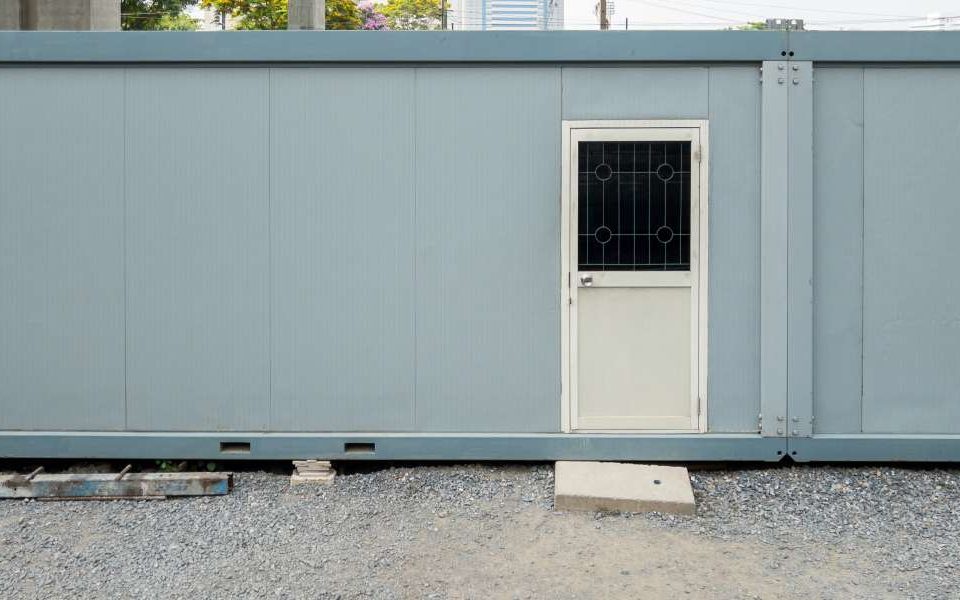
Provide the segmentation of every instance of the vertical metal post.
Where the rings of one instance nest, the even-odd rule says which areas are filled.
[[[441,0],[441,29],[445,31],[447,28],[447,7],[446,0]]]
[[[761,283],[760,296],[760,374],[761,430],[762,436],[783,437],[787,434],[788,343],[788,232],[789,159],[788,150],[789,94],[788,61],[764,61],[762,65],[761,134],[761,219],[760,264]]]
[[[788,167],[789,171],[788,188],[788,291],[788,432],[790,437],[812,436],[813,403],[813,67],[810,61],[790,61],[788,65]]]
[[[813,67],[811,61],[764,61],[762,78],[761,193],[761,431],[764,436],[793,438],[812,436],[813,427]]]
[[[607,15],[607,0],[599,0],[599,4],[600,30],[609,30],[609,21]]]

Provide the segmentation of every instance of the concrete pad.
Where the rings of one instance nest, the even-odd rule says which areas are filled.
[[[687,469],[680,467],[602,462],[561,461],[555,464],[555,507],[560,510],[589,511],[656,512],[690,515],[695,515],[695,502]]]

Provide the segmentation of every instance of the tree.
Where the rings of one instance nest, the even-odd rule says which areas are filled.
[[[365,0],[359,4],[360,13],[363,21],[362,30],[385,30],[389,29],[386,16],[380,12],[378,8],[374,2],[370,0]]]
[[[185,13],[180,13],[175,15],[164,15],[160,20],[158,29],[169,31],[196,31],[199,26],[198,21]]]
[[[201,0],[201,6],[223,12],[239,19],[237,28],[247,30],[267,30],[286,29],[288,24],[287,0]],[[363,24],[359,8],[354,0],[326,0],[326,29],[360,29]]]
[[[287,29],[287,0],[201,0],[201,6],[225,13],[239,19],[236,29],[251,30]]]
[[[765,22],[759,21],[749,22],[743,25],[737,26],[731,29],[746,31],[763,30],[767,29]]]
[[[354,0],[326,0],[326,22],[325,27],[329,30],[360,30],[364,23],[360,8]]]
[[[121,29],[126,30],[145,30],[186,29],[188,25],[186,19],[193,20],[183,12],[186,8],[195,4],[199,0],[121,0]],[[197,29],[195,24],[190,29]]]
[[[441,26],[442,12],[440,0],[388,0],[382,11],[386,17],[390,28],[398,30],[426,30],[437,29]]]

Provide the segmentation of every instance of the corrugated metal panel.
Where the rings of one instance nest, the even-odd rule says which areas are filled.
[[[793,53],[794,60],[804,60],[855,63],[886,62],[957,62],[960,58],[960,33],[945,31],[923,32],[913,31],[847,31],[841,32],[819,31],[788,32],[788,46]]]
[[[789,420],[788,430],[790,437],[812,435],[813,411],[813,180],[813,68],[809,61],[790,64],[788,135],[789,184],[787,204],[788,226],[788,248],[787,261],[788,281],[787,416]]]
[[[108,69],[69,70],[65,69],[34,70],[0,69],[0,290],[0,429],[118,429],[124,426],[123,317],[123,73]]]
[[[708,69],[700,67],[655,67],[649,68],[604,66],[587,68],[571,67],[563,69],[563,105],[562,110],[564,119],[685,119],[706,118],[708,114]]]
[[[414,341],[414,69],[312,69],[274,69],[271,74],[272,362],[272,429],[288,431],[406,431],[414,427],[415,346]]]
[[[814,90],[814,358],[814,430],[818,433],[858,433],[861,429],[861,330],[863,211],[863,110],[862,68],[830,68],[818,70]]]
[[[417,70],[417,274],[417,429],[427,431],[559,431],[560,368],[559,315],[560,76],[558,68],[464,69],[426,68]]]
[[[760,406],[759,390],[760,282],[760,91],[758,66],[711,68],[709,72],[709,169],[709,329],[708,418],[710,431],[739,432],[756,431]]]
[[[775,31],[647,31],[620,32],[559,31],[515,32],[477,31],[428,32],[384,31],[363,36],[352,31],[327,31],[320,35],[309,31],[240,31],[195,33],[170,31],[158,36],[155,32],[0,32],[0,62],[41,63],[172,63],[319,63],[342,64],[373,63],[447,63],[454,67],[469,63],[564,63],[690,61],[753,61],[777,59],[788,49],[788,33]],[[912,33],[905,56],[915,60],[958,60],[960,45],[941,34]],[[857,51],[868,54],[889,49],[882,35]]]
[[[132,69],[127,73],[126,126],[127,371],[128,425],[131,429],[170,430],[259,430],[268,426],[269,361],[268,316],[268,74],[266,69],[178,69]]]
[[[864,351],[863,431],[867,432],[900,433],[960,433],[960,369],[956,368],[960,350],[960,280],[957,276],[960,239],[956,232],[960,217],[955,180],[960,146],[960,130],[957,126],[957,100],[960,96],[960,69],[868,68],[864,75]]]
[[[127,77],[127,337],[129,428],[158,430],[314,430],[557,431],[559,406],[558,214],[560,69],[419,69],[418,109],[413,107],[412,70],[367,72],[334,70],[132,69]],[[353,233],[344,223],[357,222],[367,231],[372,216],[385,215],[374,238],[394,244],[385,259],[378,248],[358,243],[350,260],[370,248],[362,263],[381,270],[347,273],[335,256]],[[417,266],[417,397],[419,421],[413,422],[413,283],[412,232],[414,184],[419,194],[417,234],[422,241]],[[388,200],[393,213],[353,203],[310,203],[309,190],[323,187],[329,196]],[[388,177],[338,179],[345,165],[365,162],[396,165]],[[270,284],[264,224],[273,220],[273,292]],[[272,358],[274,403],[265,387]],[[268,162],[274,171],[269,199],[265,190]],[[262,118],[272,102],[272,137]],[[381,144],[385,138],[409,145],[406,150]],[[258,344],[273,335],[269,358]],[[369,146],[362,145],[364,121],[369,120]],[[272,101],[266,99],[267,78],[274,77]],[[309,97],[325,98],[324,108],[306,103]],[[272,138],[272,157],[265,158],[265,138]],[[199,98],[198,109],[184,112],[181,108]],[[503,287],[499,301],[484,292]],[[351,108],[358,112],[356,120],[342,117]],[[404,175],[412,172],[416,155],[416,183]]]
[[[790,116],[789,87],[783,74],[789,66],[786,61],[765,61],[763,65],[763,84],[761,119],[760,263],[760,392],[763,436],[785,435],[784,421],[787,416],[788,367],[789,269],[789,228],[788,207],[790,187],[789,132]]]
[[[171,459],[211,459],[219,461],[250,460],[276,460],[319,457],[351,461],[404,460],[491,460],[495,461],[610,460],[684,461],[723,460],[777,460],[783,456],[786,442],[783,438],[764,438],[754,434],[573,434],[541,433],[372,433],[360,434],[338,433],[254,433],[238,434],[147,432],[0,432],[0,457],[104,458],[151,459],[160,456]],[[957,444],[928,444],[940,458],[960,458]],[[224,452],[220,446],[225,442],[250,443],[250,453]],[[355,443],[373,445],[374,452],[350,452],[345,446]],[[924,443],[915,439],[906,445],[916,456]]]

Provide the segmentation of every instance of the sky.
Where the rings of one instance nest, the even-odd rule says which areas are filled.
[[[948,27],[960,30],[960,0],[681,0],[607,0],[615,5],[611,20],[611,29],[718,28],[733,27],[751,21],[761,21],[767,18],[803,18],[807,29],[852,30],[900,29],[917,30],[936,28],[939,22],[929,20],[938,17],[947,18]],[[565,0],[565,29],[594,29],[599,26],[595,10],[597,0]]]

